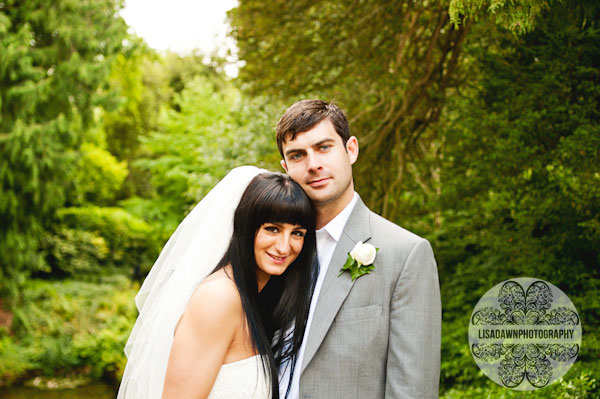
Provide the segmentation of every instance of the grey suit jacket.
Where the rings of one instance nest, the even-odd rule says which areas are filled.
[[[437,268],[431,247],[428,241],[390,222],[369,210],[359,198],[351,214],[333,254],[316,307],[306,346],[300,377],[300,398],[322,399],[383,398],[438,398],[440,366],[441,318],[441,304]],[[374,263],[375,269],[369,274],[360,277],[353,282],[348,271],[338,277],[339,271],[356,242],[367,241],[379,249]]]

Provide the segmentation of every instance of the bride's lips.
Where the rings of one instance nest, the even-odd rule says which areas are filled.
[[[325,186],[329,182],[330,178],[326,177],[327,178],[322,178],[313,180],[308,182],[308,185],[314,188],[317,188]]]
[[[271,259],[274,263],[281,264],[283,264],[287,258],[287,256],[280,257],[280,256],[271,255],[271,254],[267,252],[267,254]]]

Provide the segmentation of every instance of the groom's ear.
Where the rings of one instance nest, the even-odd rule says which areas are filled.
[[[358,157],[359,151],[359,147],[357,138],[354,136],[352,136],[347,140],[346,145],[346,150],[348,154],[351,165],[355,163]]]
[[[284,160],[282,159],[280,162],[280,163],[282,167],[286,172],[287,174],[287,166]]]

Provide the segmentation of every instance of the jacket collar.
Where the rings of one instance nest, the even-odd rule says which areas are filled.
[[[341,268],[344,264],[349,253],[359,241],[365,242],[371,237],[370,222],[370,212],[357,194],[357,201],[347,221],[331,259],[317,303],[311,327],[307,337],[307,341],[301,373],[315,355],[341,306],[348,294],[354,283],[351,278],[349,273],[344,273],[338,277]]]

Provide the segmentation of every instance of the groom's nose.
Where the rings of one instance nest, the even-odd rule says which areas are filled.
[[[313,172],[317,171],[321,169],[321,165],[318,158],[315,153],[309,152],[307,155],[307,167],[308,171]]]

